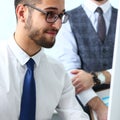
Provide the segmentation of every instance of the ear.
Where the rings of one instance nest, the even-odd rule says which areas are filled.
[[[27,10],[27,9],[23,4],[19,4],[16,8],[16,13],[18,21],[25,22],[25,21],[26,15],[25,17]]]

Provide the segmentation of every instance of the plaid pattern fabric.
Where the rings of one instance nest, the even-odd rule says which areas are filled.
[[[75,39],[78,47],[78,53],[82,64],[83,65],[79,67],[89,72],[94,71],[99,71],[112,68],[112,64],[113,52],[115,36],[116,27],[117,13],[117,9],[113,8],[112,9],[112,14],[110,24],[109,31],[103,44],[99,38],[97,33],[92,25],[92,24],[86,14],[82,6],[80,6],[70,11],[68,11],[68,13],[70,16],[69,20],[70,22],[71,28]]]

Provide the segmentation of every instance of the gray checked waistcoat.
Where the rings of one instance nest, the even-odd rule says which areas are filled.
[[[80,68],[83,69],[88,72],[99,71],[106,70],[112,68],[113,51],[114,47],[115,35],[116,27],[117,13],[117,9],[116,9],[112,7],[112,13],[109,30],[105,40],[104,43],[102,43],[98,36],[97,32],[95,30],[92,25],[92,24],[86,14],[82,6],[80,6],[70,11],[68,11],[68,14],[73,17],[70,17],[69,19],[72,31],[78,47],[78,54],[80,58],[81,62],[81,64]]]

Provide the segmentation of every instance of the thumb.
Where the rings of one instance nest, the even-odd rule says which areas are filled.
[[[71,72],[72,74],[76,74],[80,71],[76,69],[74,70],[72,70]]]

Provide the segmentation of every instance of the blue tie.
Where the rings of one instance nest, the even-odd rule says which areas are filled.
[[[35,120],[35,116],[36,104],[36,91],[35,87],[34,72],[34,63],[35,63],[33,59],[30,58],[28,62],[26,63],[27,67],[27,69],[24,80],[23,91],[21,102],[21,107],[20,116],[20,120]]]

